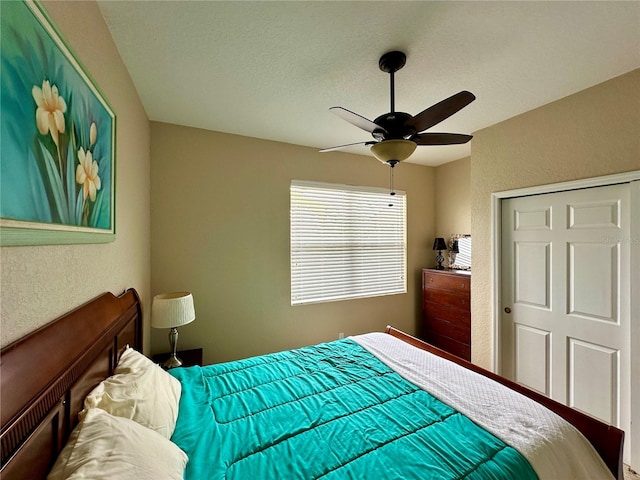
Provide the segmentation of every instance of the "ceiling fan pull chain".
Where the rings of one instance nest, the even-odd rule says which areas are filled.
[[[399,162],[396,160],[391,160],[387,162],[390,166],[390,196],[394,196],[397,194],[394,190],[393,182],[394,178],[394,169],[395,165]],[[388,207],[392,207],[394,205],[391,203],[389,203]]]

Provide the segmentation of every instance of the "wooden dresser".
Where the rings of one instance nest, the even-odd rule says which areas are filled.
[[[423,269],[422,280],[423,313],[420,334],[426,341],[444,350],[470,361],[471,357],[471,332],[470,293],[471,276],[470,272],[449,270]]]

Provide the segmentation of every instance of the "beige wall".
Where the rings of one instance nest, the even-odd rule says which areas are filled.
[[[150,287],[149,220],[149,206],[150,190],[149,123],[139,98],[95,2],[44,2],[45,7],[72,49],[102,90],[117,114],[116,241],[110,244],[25,247],[5,247],[1,249],[1,342],[3,346],[81,304],[106,291],[117,293],[134,286],[148,305]]]
[[[109,99],[117,114],[117,241],[104,245],[9,247],[0,249],[0,282],[1,342],[3,346],[104,291],[119,292],[131,286],[138,290],[148,311],[151,293],[188,288],[196,297],[198,320],[181,330],[181,347],[205,346],[205,361],[217,361],[332,339],[341,331],[348,334],[381,329],[388,322],[413,332],[420,311],[419,268],[433,264],[432,238],[470,229],[474,239],[473,311],[473,360],[489,367],[493,353],[490,202],[492,192],[640,169],[640,69],[475,133],[471,158],[432,168],[402,163],[396,170],[396,185],[408,192],[409,292],[405,295],[295,307],[289,305],[288,185],[292,178],[333,182],[387,186],[388,170],[373,160],[345,154],[320,154],[311,149],[152,122],[151,139],[146,115],[95,2],[48,2],[43,4],[73,50]],[[153,331],[152,339],[154,351],[166,350],[166,331]],[[457,180],[471,174],[469,203],[463,200],[464,189]],[[150,173],[150,148],[155,167]],[[149,200],[152,205],[150,228]]]
[[[462,159],[441,165],[435,168],[436,216],[436,236],[444,238],[448,241],[452,234],[469,234],[471,230],[470,200],[471,196],[471,158],[467,157]],[[445,259],[445,265],[449,263],[448,252],[443,252]]]
[[[180,329],[179,346],[183,348],[203,347],[205,362],[221,361],[336,339],[340,331],[347,335],[382,329],[390,323],[414,333],[420,311],[420,269],[433,257],[430,248],[434,233],[434,168],[400,163],[395,172],[395,187],[408,192],[408,294],[292,307],[290,303],[289,232],[289,187],[292,179],[387,187],[389,169],[372,158],[339,153],[321,154],[314,149],[173,125],[151,122],[152,178],[151,215],[152,293],[187,289],[194,293],[197,321]],[[167,330],[153,330],[152,347],[155,352],[168,350]]]
[[[491,193],[630,171],[640,169],[640,69],[629,73],[560,100],[474,133],[471,168],[471,231],[473,239],[472,314],[472,356],[474,362],[486,367],[492,364],[493,349],[492,292]]]

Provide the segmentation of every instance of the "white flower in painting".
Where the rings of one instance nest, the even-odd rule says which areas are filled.
[[[82,147],[78,151],[78,155],[79,164],[76,170],[76,183],[83,185],[83,198],[85,202],[88,195],[92,201],[95,201],[96,197],[96,193],[101,187],[101,180],[98,174],[98,170],[99,170],[97,162],[93,160],[91,151],[86,150],[86,153]]]
[[[90,146],[92,146],[95,144],[97,137],[97,128],[95,122],[92,122],[90,126]]]
[[[49,80],[44,80],[41,88],[37,86],[32,86],[32,95],[37,105],[36,116],[36,121],[39,132],[43,135],[50,133],[52,138],[56,145],[58,144],[59,133],[65,133],[65,125],[64,114],[66,110],[66,101],[58,94],[58,90],[56,85],[51,86]]]

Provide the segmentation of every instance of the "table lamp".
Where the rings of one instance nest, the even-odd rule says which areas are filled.
[[[151,326],[155,328],[170,328],[169,339],[171,350],[171,356],[161,365],[167,369],[177,367],[182,365],[182,361],[176,356],[178,334],[177,327],[188,324],[195,319],[195,311],[192,294],[188,292],[173,292],[154,296],[152,303],[152,311]]]
[[[436,269],[440,270],[444,269],[443,265],[444,257],[442,254],[442,250],[447,250],[445,239],[441,237],[438,237],[434,239],[433,250],[437,250],[438,252],[436,259],[437,264]]]

